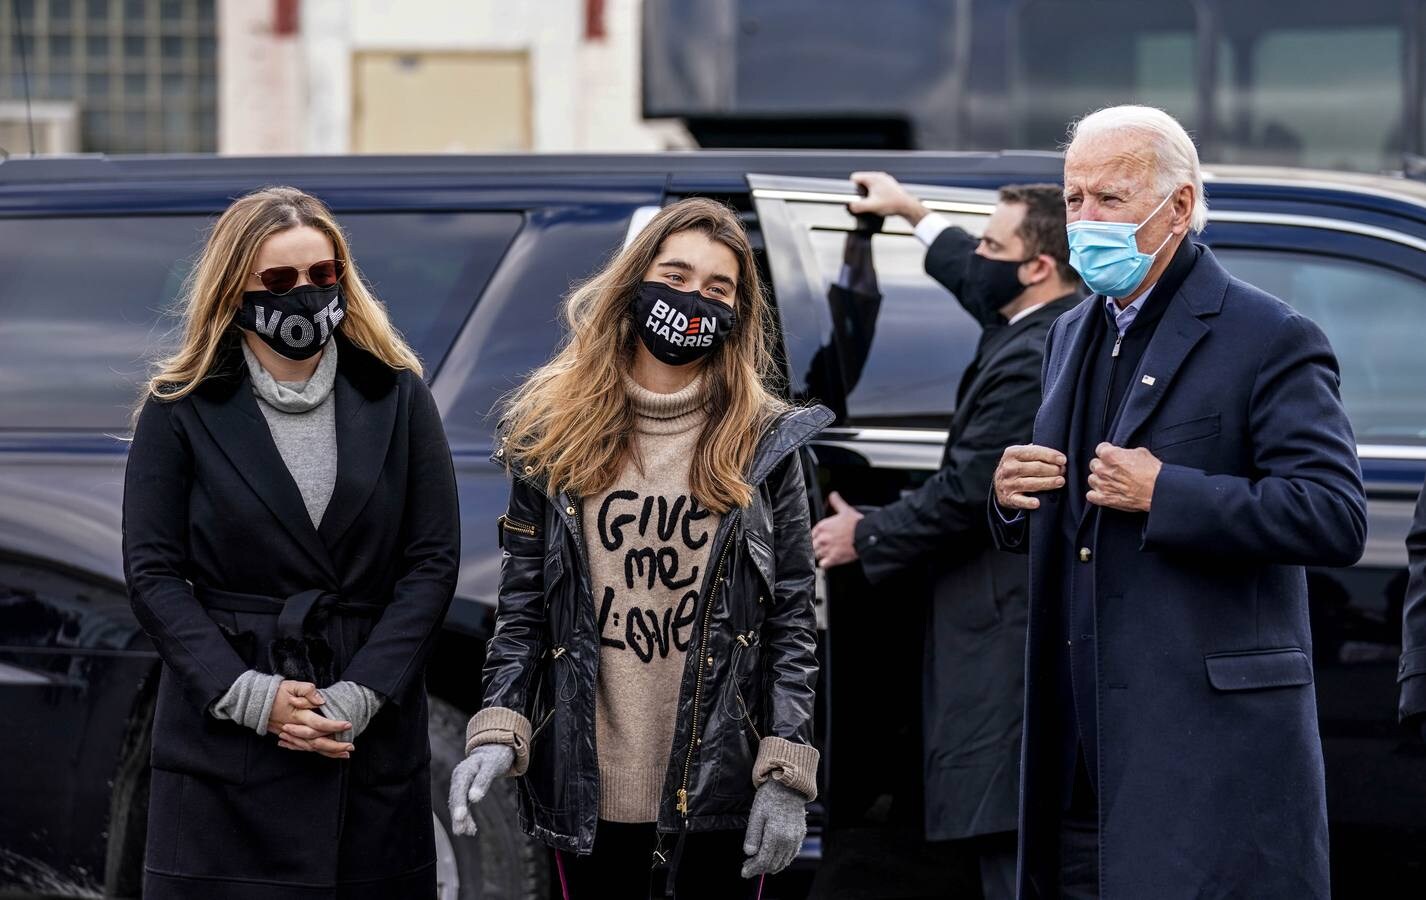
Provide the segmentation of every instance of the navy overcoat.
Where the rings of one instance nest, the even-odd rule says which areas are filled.
[[[1064,758],[1056,729],[1063,573],[1080,564],[1093,567],[1094,632],[1075,644],[1091,655],[1095,696],[1102,897],[1114,900],[1235,897],[1328,898],[1328,838],[1322,755],[1315,704],[1305,565],[1351,565],[1363,553],[1366,529],[1365,501],[1353,434],[1340,400],[1338,364],[1322,330],[1281,301],[1230,276],[1205,247],[1198,258],[1169,304],[1131,382],[1110,442],[1121,447],[1146,447],[1163,462],[1149,513],[1104,512],[1083,547],[1067,545],[1059,518],[1065,491],[1042,495],[1041,507],[1011,526],[988,510],[998,544],[1030,553],[1030,597],[1021,806],[1021,898],[1053,898]],[[1104,297],[1095,295],[1057,320],[1046,341],[1043,402],[1034,427],[1034,443],[1065,451],[1093,316],[1103,316]]]

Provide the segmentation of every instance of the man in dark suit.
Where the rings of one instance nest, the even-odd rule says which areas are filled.
[[[1030,553],[1030,596],[1021,823],[1021,898],[1328,898],[1328,840],[1321,745],[1317,725],[1304,565],[1352,565],[1364,550],[1367,514],[1353,434],[1340,400],[1338,364],[1323,331],[1285,303],[1228,275],[1208,249],[1188,239],[1208,218],[1196,150],[1182,126],[1157,108],[1117,107],[1095,113],[1075,125],[1065,162],[1065,195],[1072,263],[1095,293],[1054,324],[1046,341],[1043,401],[1029,446],[1009,447],[995,473],[995,497],[987,512],[999,546]]]
[[[884,172],[853,174],[868,196],[852,204],[852,212],[904,216],[927,245],[926,271],[953,294],[984,328],[975,357],[961,379],[940,470],[916,490],[892,505],[862,513],[833,493],[828,500],[836,513],[814,527],[813,541],[820,565],[833,566],[859,559],[867,579],[875,585],[906,569],[931,564],[933,586],[923,682],[926,834],[927,840],[971,840],[980,861],[985,897],[1013,899],[1027,587],[1024,559],[993,549],[984,513],[994,468],[1005,446],[1028,439],[1039,402],[1043,343],[1051,323],[1078,300],[1078,278],[1069,266],[1062,195],[1058,185],[1006,186],[980,240],[931,213]]]

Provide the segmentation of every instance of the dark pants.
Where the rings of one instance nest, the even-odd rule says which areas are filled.
[[[655,850],[659,850],[666,859],[673,860],[678,839],[677,835],[664,835],[661,846],[654,823],[628,824],[599,820],[592,854],[584,857],[557,851],[557,863],[565,883],[564,900],[643,900],[650,897],[654,882]],[[760,879],[742,879],[740,871],[745,859],[742,849],[743,832],[738,831],[691,832],[687,837],[674,879],[677,900],[733,900],[759,897]]]
[[[1015,900],[1017,893],[1017,835],[1014,831],[980,836],[973,839],[979,864],[983,900]]]
[[[1061,819],[1059,847],[1060,857],[1060,897],[1064,900],[1096,900],[1099,896],[1099,834],[1097,800],[1082,761],[1076,767],[1076,774],[1070,802]]]

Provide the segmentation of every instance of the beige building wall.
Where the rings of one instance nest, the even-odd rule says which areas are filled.
[[[275,34],[274,3],[245,0],[217,0],[218,65],[218,147],[220,153],[241,154],[303,153],[306,148],[306,132],[302,123],[304,68],[301,64],[301,37]]]
[[[221,0],[220,145],[221,152],[385,152],[638,151],[692,146],[681,125],[642,122],[639,80],[639,0],[605,0],[602,39],[585,37],[585,0],[301,0],[299,33],[291,39],[271,36],[272,4]]]

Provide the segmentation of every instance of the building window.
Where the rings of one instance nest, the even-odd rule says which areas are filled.
[[[216,78],[215,0],[0,0],[0,101],[24,101],[21,47],[34,101],[74,102],[79,123],[79,151],[108,153],[213,152],[216,148]],[[12,153],[24,153],[24,146],[6,148]],[[23,33],[16,31],[17,14]]]

